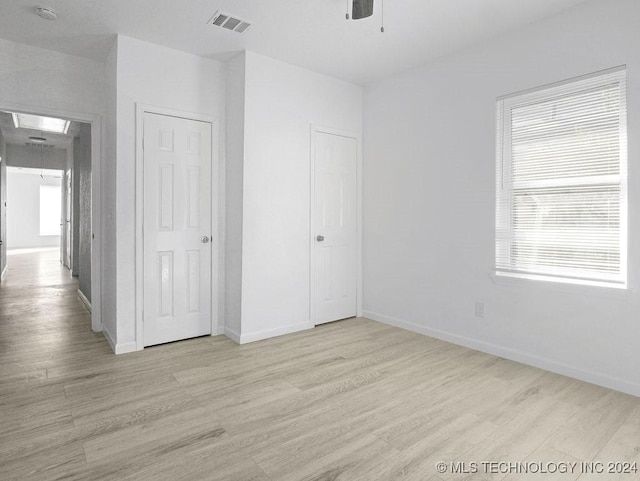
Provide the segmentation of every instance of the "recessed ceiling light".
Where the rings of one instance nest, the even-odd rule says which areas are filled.
[[[12,113],[13,121],[15,128],[22,128],[62,134],[67,134],[71,122],[67,120],[43,116],[19,113]]]
[[[49,8],[43,7],[38,7],[35,9],[35,13],[40,17],[46,20],[52,21],[57,19],[57,13],[53,10]]]

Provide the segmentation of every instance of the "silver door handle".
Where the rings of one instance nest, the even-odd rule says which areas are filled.
[[[316,240],[319,242],[321,242],[325,240],[324,236],[320,235],[317,235]]]
[[[201,242],[206,244],[207,243],[211,240],[210,239],[208,236],[202,236],[201,238]]]

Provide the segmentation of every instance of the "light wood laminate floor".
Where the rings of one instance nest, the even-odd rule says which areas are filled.
[[[91,333],[89,315],[76,293],[77,283],[58,265],[56,252],[47,253],[10,255],[8,275],[0,288],[0,478],[4,480],[136,480],[316,481],[409,480],[634,480],[640,475],[583,475],[580,464],[567,474],[486,473],[480,464],[477,473],[451,473],[451,462],[466,462],[459,470],[474,471],[471,463],[496,462],[522,463],[640,462],[640,399],[367,320],[356,319],[325,325],[309,331],[240,346],[222,336],[201,338],[147,349],[142,352],[115,357],[101,334]],[[445,473],[438,473],[437,462],[449,463]]]

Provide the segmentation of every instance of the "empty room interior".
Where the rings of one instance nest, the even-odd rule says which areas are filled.
[[[44,3],[15,0],[0,6],[0,480],[448,481],[453,480],[635,480],[640,476],[640,40],[640,3],[636,0],[182,0],[50,0]]]

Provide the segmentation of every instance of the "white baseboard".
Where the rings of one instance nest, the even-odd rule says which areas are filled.
[[[467,337],[441,330],[419,325],[382,314],[364,310],[363,316],[370,319],[455,344],[532,366],[594,384],[619,391],[636,396],[640,396],[640,385],[636,383],[597,372],[586,370],[560,362],[540,357],[534,354]]]
[[[106,339],[111,347],[111,348],[116,355],[129,353],[137,351],[137,345],[135,341],[124,343],[116,343],[113,338],[111,334],[107,329],[103,329],[103,334]]]
[[[260,331],[249,333],[244,333],[240,335],[240,344],[244,344],[266,339],[283,335],[297,332],[314,328],[315,326],[311,323],[301,323],[270,330]]]
[[[225,328],[225,335],[238,344],[244,344],[266,339],[283,335],[297,332],[314,328],[315,326],[309,322],[304,322],[275,329],[239,334],[229,328]]]
[[[91,303],[87,298],[82,292],[79,288],[77,291],[79,297],[84,304],[90,312],[92,312],[92,308]]]
[[[240,334],[233,330],[228,327],[224,327],[224,334],[229,338],[238,344],[240,344]]]
[[[106,328],[102,331],[104,336],[109,344],[112,350],[116,353],[116,344],[110,332],[109,332]]]
[[[132,342],[120,343],[116,344],[115,351],[114,351],[116,355],[129,353],[138,351],[137,343],[134,341],[130,341]]]

